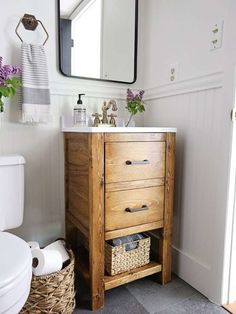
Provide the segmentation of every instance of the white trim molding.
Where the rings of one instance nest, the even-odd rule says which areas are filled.
[[[173,263],[173,270],[178,276],[191,285],[196,289],[209,298],[210,296],[208,295],[209,289],[208,289],[211,270],[210,266],[205,264],[198,260],[194,257],[179,249],[172,245]]]
[[[120,86],[109,83],[105,84],[100,82],[92,81],[91,81],[89,85],[88,83],[84,81],[78,80],[78,83],[73,81],[71,82],[61,82],[51,81],[50,83],[51,95],[66,96],[77,96],[78,92],[82,92],[91,97],[98,98],[114,98],[123,100],[126,99],[126,94],[127,86],[124,86],[124,84],[120,85]]]
[[[150,100],[167,97],[183,94],[206,90],[210,89],[221,88],[223,85],[223,77],[224,73],[221,71],[213,73],[187,79],[186,80],[178,81],[154,87],[148,88],[146,90],[145,96],[145,100]]]

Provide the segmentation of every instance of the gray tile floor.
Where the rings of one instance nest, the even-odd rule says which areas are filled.
[[[89,309],[89,298],[88,291],[83,282],[82,279],[78,279],[78,284],[77,293],[78,291],[77,307],[74,313],[77,314],[99,313],[108,314],[175,314],[223,314],[228,312],[208,300],[197,291],[190,286],[175,275],[173,275],[173,281],[164,286],[159,285],[151,276],[120,287],[107,291],[105,295],[105,306],[102,310],[91,312]]]

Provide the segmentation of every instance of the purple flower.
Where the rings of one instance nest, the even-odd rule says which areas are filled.
[[[140,90],[137,94],[135,94],[129,89],[127,89],[127,101],[129,101],[142,100],[144,93],[145,93],[144,90]]]
[[[134,95],[132,91],[129,89],[127,89],[127,100],[132,101],[134,99]]]
[[[22,73],[21,72],[21,67],[16,65],[17,66],[12,66],[12,74],[14,75]]]
[[[5,85],[6,82],[5,81],[9,79],[11,75],[21,74],[21,68],[19,66],[15,65],[16,66],[7,65],[3,65],[3,59],[0,55],[0,84],[1,86]]]

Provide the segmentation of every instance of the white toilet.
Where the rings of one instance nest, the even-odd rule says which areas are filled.
[[[30,248],[25,241],[14,235],[3,231],[6,230],[19,227],[23,221],[24,199],[24,167],[25,161],[23,157],[18,155],[7,155],[5,156],[0,156],[0,314],[16,314],[20,312],[28,297],[31,285],[32,269],[32,260]]]

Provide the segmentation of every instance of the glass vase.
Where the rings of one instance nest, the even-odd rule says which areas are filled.
[[[125,127],[135,127],[135,123],[134,116],[132,113],[126,122]]]

